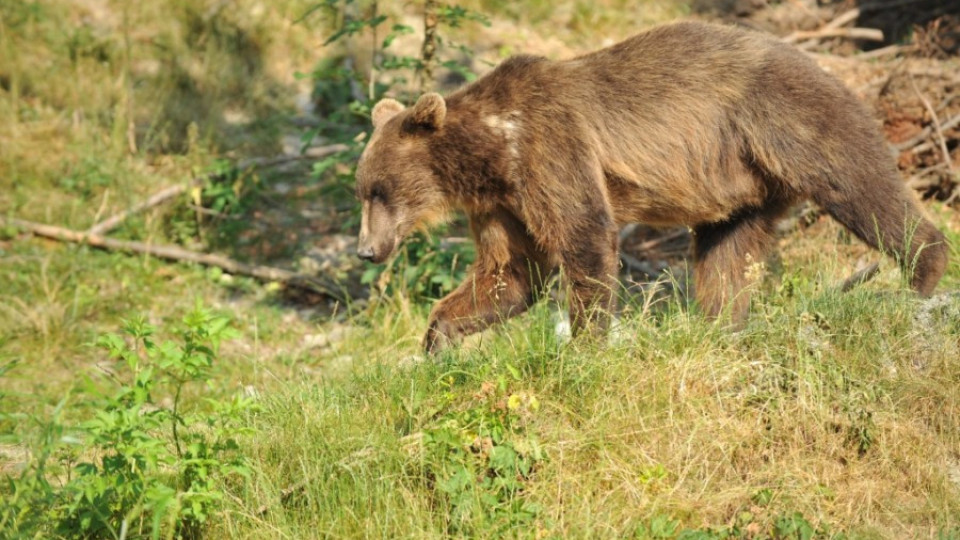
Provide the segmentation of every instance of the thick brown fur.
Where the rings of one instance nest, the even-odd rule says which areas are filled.
[[[735,324],[745,320],[749,306],[746,271],[750,261],[762,261],[774,242],[774,223],[792,203],[811,198],[863,241],[892,255],[912,274],[911,285],[922,295],[930,295],[948,264],[945,238],[927,219],[899,177],[871,113],[840,83],[799,52],[765,35],[717,25],[684,22],[656,28],[600,51],[561,62],[526,56],[510,58],[484,77],[445,98],[428,93],[406,110],[391,100],[374,112],[376,128],[357,168],[357,193],[364,206],[360,255],[381,262],[412,228],[442,221],[454,207],[466,210],[479,257],[468,280],[434,307],[424,345],[429,352],[528,308],[543,277],[562,266],[571,291],[571,315],[575,332],[591,321],[604,328],[613,309],[618,259],[617,231],[622,224],[687,225],[695,231],[695,280],[697,301],[710,317],[727,312]]]

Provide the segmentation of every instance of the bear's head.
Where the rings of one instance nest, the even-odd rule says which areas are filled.
[[[359,160],[356,173],[356,195],[362,206],[362,219],[357,253],[359,257],[378,263],[387,259],[406,235],[416,228],[441,222],[447,214],[447,204],[431,160],[430,139],[439,135],[443,128],[447,110],[444,98],[434,92],[423,95],[414,106],[408,109],[393,99],[383,99],[372,109],[373,133]]]

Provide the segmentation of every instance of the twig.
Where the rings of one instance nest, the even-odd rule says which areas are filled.
[[[109,200],[109,196],[110,192],[109,188],[104,190],[103,198],[100,205],[97,211],[94,216],[94,222],[97,223],[105,211]]]
[[[952,194],[946,199],[944,200],[943,204],[949,207],[955,201],[960,197],[960,189],[958,189],[958,181],[956,175],[954,177]]]
[[[876,262],[856,272],[845,280],[840,287],[841,292],[848,292],[854,288],[874,278],[879,272],[879,263]]]
[[[448,237],[441,239],[439,244],[440,250],[448,250],[456,246],[466,244],[472,241],[470,238],[462,237]]]
[[[932,118],[933,125],[939,141],[941,151],[949,172],[953,174],[953,168],[950,155],[946,145],[946,140],[941,126],[935,110],[929,101],[919,90],[912,75],[910,75],[910,82],[915,92],[922,102]]]
[[[900,152],[910,149],[924,141],[933,131],[933,127],[927,125],[921,132],[907,140],[893,145],[893,148]],[[949,130],[960,125],[960,114],[957,114],[949,119],[940,126],[941,133]]]
[[[958,77],[955,71],[951,69],[946,69],[926,67],[914,67],[909,70],[910,74],[924,77],[945,79],[946,80],[953,83],[960,82],[960,77]]]
[[[862,11],[858,8],[853,8],[843,13],[825,25],[822,29],[834,29],[842,27],[860,17]]]
[[[884,41],[883,31],[876,29],[855,27],[857,28],[828,28],[812,31],[797,31],[782,39],[788,43],[795,43],[799,41],[814,40],[837,37],[852,39],[860,39],[872,41]]]
[[[244,219],[244,218],[238,215],[233,215],[227,214],[201,206],[193,204],[188,204],[187,207],[192,210],[200,214],[213,217],[218,219],[222,219],[236,221]]]
[[[652,265],[648,263],[621,251],[619,255],[621,260],[628,270],[636,271],[645,274],[649,276],[653,276],[657,274]]]
[[[689,231],[686,229],[678,229],[660,237],[645,241],[641,243],[633,248],[634,251],[646,251],[658,247],[662,244],[676,240],[688,235]]]
[[[932,180],[928,179],[924,180],[924,178],[945,168],[945,163],[938,163],[938,164],[922,169],[910,177],[906,182],[907,186],[915,190],[930,188],[939,183],[939,180],[935,178]]]
[[[782,39],[788,43],[793,43],[816,36],[804,35],[814,33],[818,36],[824,32],[829,32],[838,29],[847,24],[857,19],[860,15],[860,11],[857,7],[843,13],[822,27],[818,30],[810,32],[796,31]]]
[[[865,52],[857,53],[853,58],[860,60],[870,60],[889,55],[893,55],[914,50],[916,48],[912,45],[898,45],[894,44]]]
[[[0,217],[0,226],[13,226],[30,232],[35,235],[60,241],[82,244],[103,249],[145,254],[164,259],[181,262],[190,262],[222,269],[228,273],[253,277],[263,281],[271,281],[283,283],[287,285],[320,293],[342,301],[346,300],[340,286],[330,280],[316,276],[308,276],[277,268],[243,263],[220,255],[200,253],[176,246],[147,244],[143,242],[119,240],[99,235],[84,233],[60,227],[17,219]]]

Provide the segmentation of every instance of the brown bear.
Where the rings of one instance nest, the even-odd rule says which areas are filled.
[[[694,232],[695,292],[702,310],[711,317],[726,312],[735,324],[744,321],[749,308],[745,271],[749,261],[762,261],[774,242],[774,223],[793,203],[810,198],[864,242],[891,254],[911,276],[912,288],[929,296],[945,271],[948,250],[943,234],[928,221],[898,174],[871,113],[839,82],[802,53],[764,34],[700,22],[682,22],[658,27],[607,48],[562,62],[527,55],[510,58],[486,75],[448,96],[426,93],[410,109],[391,99],[382,100],[371,110],[374,130],[357,166],[356,193],[363,206],[358,256],[377,262],[385,260],[412,229],[443,221],[454,208],[466,211],[478,256],[469,278],[434,307],[423,344],[428,353],[528,308],[545,276],[561,267],[570,291],[571,322],[575,333],[590,322],[603,329],[613,308],[618,261],[618,228],[627,223],[690,226]]]

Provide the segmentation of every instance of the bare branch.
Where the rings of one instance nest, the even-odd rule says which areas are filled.
[[[144,254],[163,259],[182,262],[191,262],[207,266],[216,267],[232,274],[249,276],[264,281],[273,281],[320,293],[341,301],[346,300],[342,288],[331,280],[321,277],[298,274],[288,270],[265,266],[247,264],[219,255],[195,252],[177,246],[148,244],[143,242],[119,240],[103,236],[76,231],[56,226],[17,219],[0,217],[0,225],[11,226],[30,232],[35,235],[60,241],[87,245],[103,249]]]
[[[910,82],[915,92],[931,116],[933,125],[937,135],[944,161],[950,173],[953,174],[953,168],[949,151],[946,145],[946,140],[944,136],[943,131],[935,110],[929,101],[919,90],[912,75],[910,75]]]

